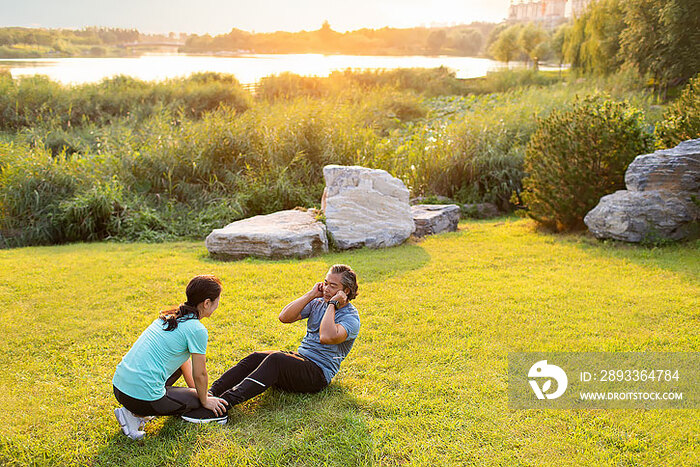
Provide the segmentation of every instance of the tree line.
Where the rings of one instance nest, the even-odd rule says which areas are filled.
[[[80,30],[60,29],[46,29],[11,27],[6,28],[0,28],[0,45],[12,45],[19,44],[53,46],[58,40],[77,45],[110,45],[127,42],[132,42],[138,40],[140,35],[139,31],[135,29],[107,28],[89,27]]]
[[[371,54],[419,55],[428,54],[446,54],[468,56],[483,55],[486,39],[496,24],[486,23],[477,23],[446,28],[429,28],[421,27],[400,29],[387,27],[379,29],[361,29],[343,33],[333,30],[327,20],[318,30],[293,32],[253,33],[234,28],[228,33],[214,36],[208,35],[190,35],[182,52],[240,52],[263,53],[340,53],[364,55]]]
[[[554,59],[560,63],[569,63],[576,72],[606,75],[617,71],[624,67],[630,67],[638,71],[640,75],[649,77],[652,84],[660,90],[686,81],[700,71],[700,2],[696,0],[599,0],[590,4],[588,9],[572,22],[562,25],[558,29],[547,31],[535,24],[502,25],[496,28],[487,49],[497,60],[505,62],[522,59],[533,62],[535,68],[542,59]]]
[[[123,44],[146,40],[155,41],[172,40],[175,36],[174,32],[167,35],[141,33],[136,29],[97,27],[87,27],[79,30],[12,27],[0,28],[0,58],[33,58],[49,56],[63,57],[84,55],[93,56],[116,55],[125,55],[129,53],[119,46]]]
[[[363,29],[341,33],[332,29],[327,20],[318,30],[293,32],[254,33],[234,28],[228,33],[217,35],[178,34],[146,35],[135,29],[92,27],[79,30],[23,28],[16,27],[0,28],[0,57],[15,58],[22,57],[125,54],[114,49],[121,44],[147,40],[184,40],[185,44],[179,51],[185,53],[340,53],[362,55],[409,55],[442,54],[462,56],[485,56],[488,39],[496,25],[491,23],[477,23],[441,28],[420,27],[400,29],[387,27],[379,29]]]

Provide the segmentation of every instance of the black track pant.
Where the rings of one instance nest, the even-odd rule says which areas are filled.
[[[166,382],[165,386],[166,392],[165,396],[155,401],[145,401],[128,396],[115,387],[113,389],[117,401],[134,414],[141,416],[168,415],[179,415],[188,411],[201,407],[195,388],[175,387],[172,386],[182,374],[179,368]]]
[[[328,385],[321,368],[310,360],[294,352],[269,351],[252,353],[226,372],[212,384],[210,391],[213,395],[225,399],[229,404],[229,408],[262,393],[269,387],[274,387],[291,392],[312,393],[320,391]]]

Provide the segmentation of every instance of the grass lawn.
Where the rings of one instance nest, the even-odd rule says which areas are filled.
[[[700,463],[700,410],[509,410],[507,404],[507,353],[515,351],[700,351],[700,242],[654,249],[605,244],[582,236],[554,236],[536,232],[531,221],[510,219],[460,223],[460,231],[391,249],[344,252],[300,261],[247,260],[227,263],[210,260],[202,242],[158,244],[85,244],[0,250],[0,464],[5,465],[407,465],[696,465]],[[223,280],[224,292],[219,309],[204,323],[209,330],[208,368],[211,379],[254,349],[296,349],[304,333],[304,322],[284,326],[276,317],[281,307],[322,279],[329,266],[340,261],[354,266],[360,278],[360,294],[355,301],[363,326],[356,344],[331,386],[317,395],[294,395],[272,390],[230,411],[229,423],[223,426],[195,426],[167,417],[148,424],[145,440],[134,442],[123,436],[115,420],[111,380],[116,364],[161,308],[184,301],[184,286],[195,273],[214,273]]]

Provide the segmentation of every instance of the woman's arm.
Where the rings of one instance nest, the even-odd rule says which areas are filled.
[[[192,373],[192,362],[189,358],[183,364],[180,369],[181,369],[182,375],[186,383],[189,388],[195,388],[195,385]]]
[[[206,358],[204,354],[192,354],[192,374],[194,381],[194,385],[198,395],[201,405],[206,408],[213,411],[217,416],[226,413],[228,402],[221,398],[210,396],[208,394],[208,377],[206,367]]]

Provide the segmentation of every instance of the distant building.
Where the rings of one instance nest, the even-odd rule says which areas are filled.
[[[593,0],[511,0],[508,17],[508,21],[513,22],[535,22],[539,23],[544,27],[553,28],[571,18],[578,17]]]
[[[569,0],[567,3],[567,13],[566,18],[574,18],[580,16],[585,10],[592,1],[593,0]]]

